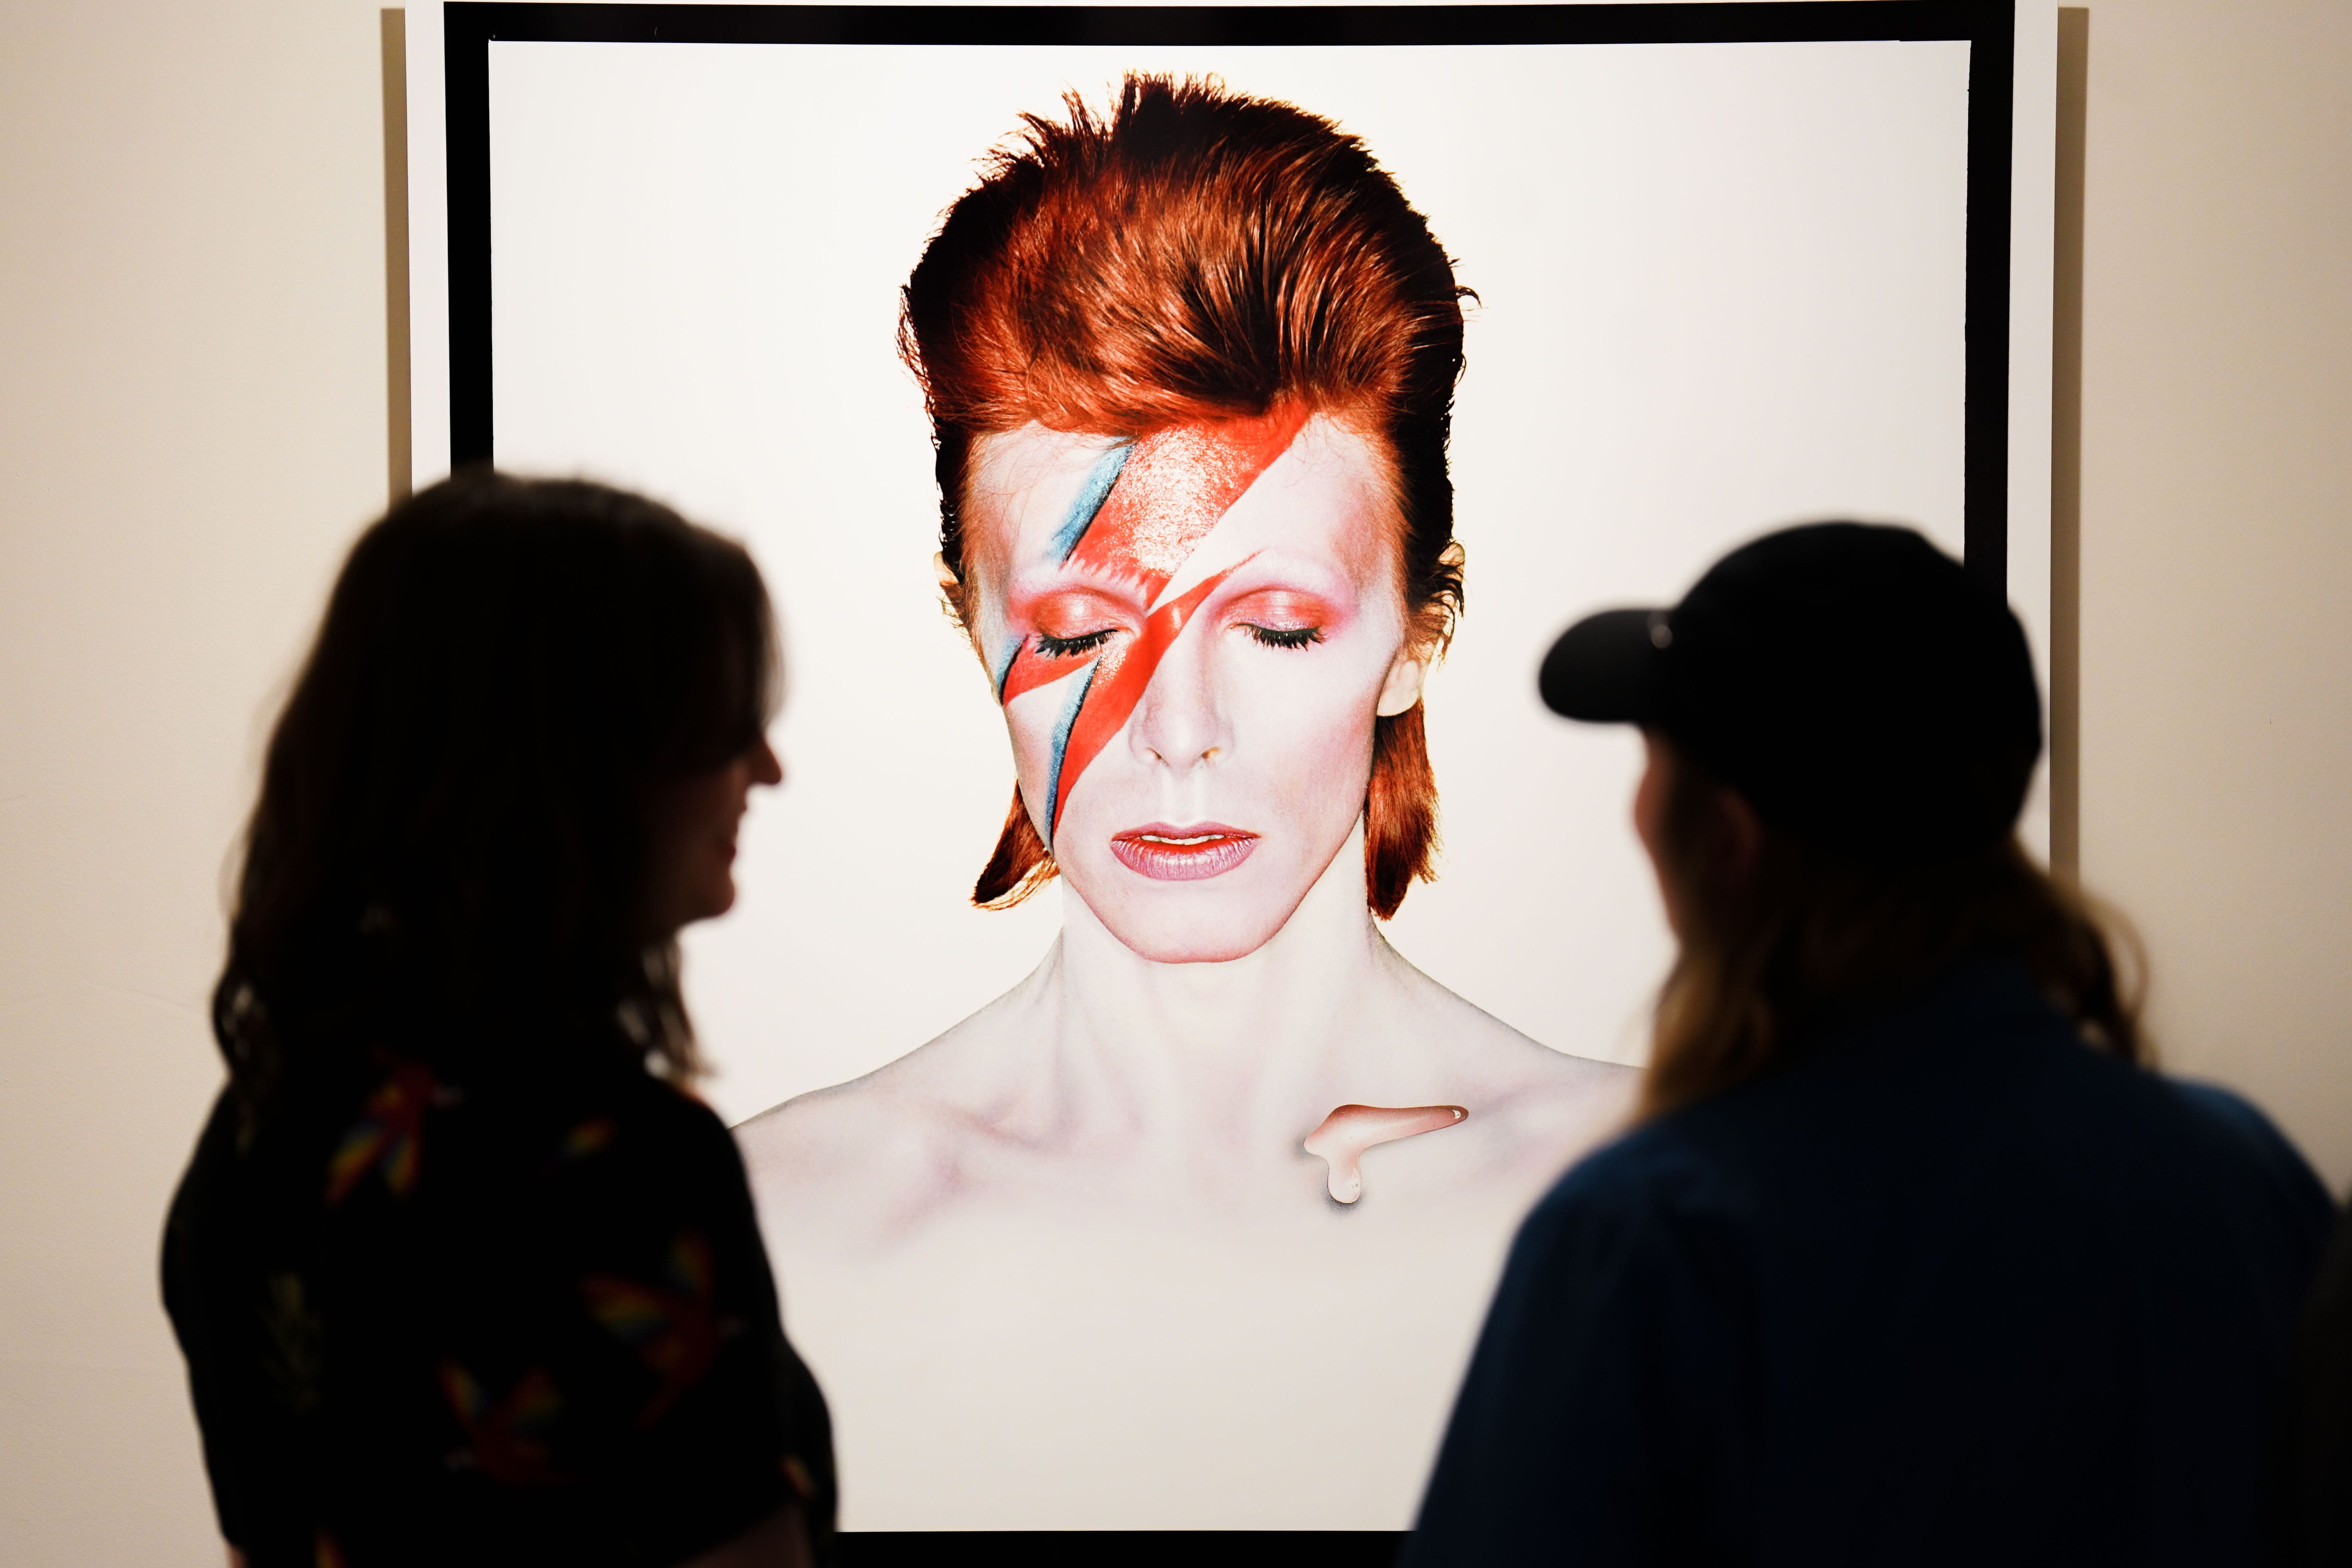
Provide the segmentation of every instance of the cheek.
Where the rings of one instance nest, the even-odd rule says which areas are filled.
[[[1220,684],[1241,753],[1263,758],[1284,779],[1286,789],[1313,795],[1360,795],[1369,769],[1376,702],[1390,661],[1374,647],[1330,647],[1297,652],[1241,647],[1233,651]]]
[[[1017,765],[1024,776],[1046,757],[1058,705],[1041,696],[1016,700],[1001,710],[1015,755]]]
[[[1055,741],[1061,731],[1068,699],[1066,687],[1057,685],[1025,692],[1000,709],[1013,752],[1016,771],[1027,799],[1041,803],[1051,773]]]

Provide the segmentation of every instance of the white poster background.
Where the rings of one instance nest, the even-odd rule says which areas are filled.
[[[1430,975],[1534,1037],[1564,1051],[1633,1062],[1668,942],[1625,817],[1639,748],[1632,734],[1559,722],[1534,698],[1532,672],[1550,637],[1591,607],[1673,601],[1723,549],[1774,525],[1828,515],[1914,522],[1956,554],[1961,542],[1967,44],[1872,43],[1351,49],[940,48],[501,43],[490,46],[497,458],[511,471],[584,474],[648,490],[751,546],[780,605],[790,690],[776,736],[789,776],[746,823],[738,911],[688,936],[690,1004],[717,1075],[708,1092],[730,1121],[901,1056],[1018,982],[1058,925],[1058,893],[994,914],[966,902],[1004,814],[1013,773],[1000,715],[931,582],[938,513],[920,396],[893,352],[898,289],[940,216],[1025,111],[1053,114],[1066,89],[1100,98],[1127,68],[1202,72],[1336,119],[1393,172],[1475,289],[1452,458],[1469,613],[1427,699],[1445,844],[1440,881],[1413,889],[1389,936]],[[2021,27],[2012,322],[2012,586],[2040,645],[2047,595],[2048,63],[2041,23]],[[423,7],[409,30],[418,478],[446,468],[447,426],[439,28]]]

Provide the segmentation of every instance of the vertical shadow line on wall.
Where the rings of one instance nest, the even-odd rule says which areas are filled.
[[[2049,721],[2050,857],[2053,868],[2078,877],[2081,859],[2080,672],[2083,303],[2088,8],[2060,7],[2058,16],[2053,352]]]
[[[389,503],[395,504],[411,493],[413,479],[410,338],[407,129],[404,9],[387,8],[381,11],[384,199],[388,489]]]

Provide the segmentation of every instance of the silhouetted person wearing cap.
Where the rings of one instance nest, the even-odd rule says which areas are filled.
[[[1908,530],[1825,523],[1776,533],[1726,557],[1671,611],[1611,611],[1572,626],[1545,661],[1544,699],[1569,718],[1640,725],[1651,756],[1634,809],[1680,949],[1660,1000],[1641,1124],[1570,1172],[1524,1224],[1428,1486],[1407,1563],[2189,1564],[2253,1561],[2266,1426],[2290,1330],[2333,1212],[2312,1172],[2256,1110],[2229,1094],[2155,1075],[2105,939],[2076,900],[2030,862],[2013,831],[2041,745],[2038,697],[2021,628],[1999,598]]]

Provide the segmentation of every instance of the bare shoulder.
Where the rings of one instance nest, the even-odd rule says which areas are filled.
[[[1483,1124],[1484,1142],[1504,1162],[1552,1169],[1580,1155],[1630,1124],[1643,1076],[1637,1068],[1568,1054],[1539,1043],[1425,976],[1418,976],[1426,988],[1417,999],[1431,1037],[1445,1041],[1468,1094],[1475,1098],[1474,1121]]]
[[[1004,1030],[1001,1005],[994,1004],[929,1043],[862,1078],[796,1097],[740,1123],[734,1131],[764,1223],[779,1234],[851,1245],[883,1244],[913,1226],[959,1192],[973,1141],[986,1137],[988,1086],[976,1068],[1000,1054],[990,1047]]]
[[[1573,1159],[1624,1130],[1633,1121],[1643,1076],[1638,1068],[1570,1055],[1529,1040],[1530,1051],[1518,1086],[1502,1098],[1496,1110],[1527,1141]]]

